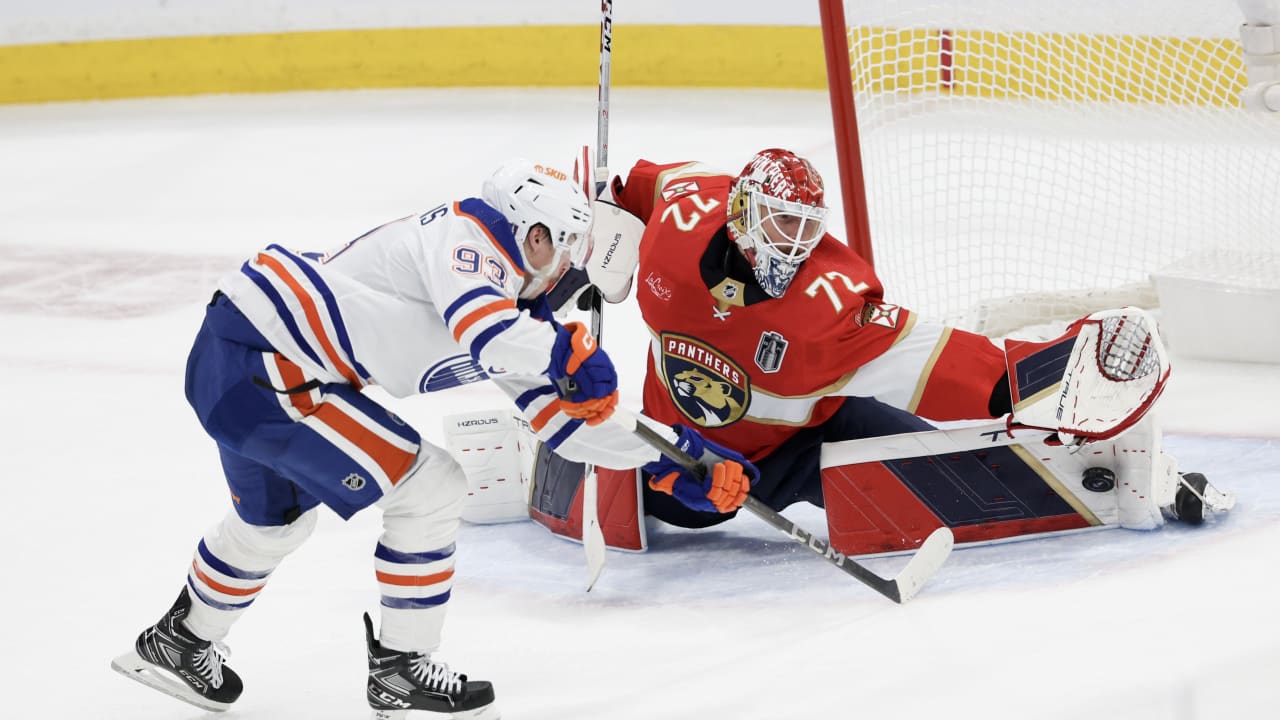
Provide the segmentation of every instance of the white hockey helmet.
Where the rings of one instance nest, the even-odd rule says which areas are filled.
[[[520,297],[526,299],[532,299],[553,285],[571,265],[580,267],[590,250],[591,205],[581,187],[560,170],[521,159],[514,159],[503,164],[483,184],[482,197],[485,202],[501,212],[511,224],[513,233],[521,252],[528,278]],[[549,234],[554,253],[552,260],[535,269],[530,259],[527,240],[530,230],[537,225],[543,225]]]
[[[752,266],[756,279],[764,291],[773,297],[782,297],[801,265],[825,235],[828,210],[824,202],[824,188],[821,176],[811,163],[789,151],[774,148],[760,151],[751,160],[737,178],[731,190],[728,209],[728,232]]]

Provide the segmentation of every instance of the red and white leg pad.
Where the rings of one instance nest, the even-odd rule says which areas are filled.
[[[957,547],[1107,527],[1153,529],[1162,526],[1180,492],[1195,492],[1205,508],[1220,512],[1230,509],[1235,498],[1208,485],[1198,492],[1179,475],[1176,461],[1162,451],[1160,430],[1156,419],[1149,415],[1118,438],[1074,446],[1063,445],[1044,431],[1022,428],[1011,431],[1002,420],[979,426],[929,431],[824,444],[821,461],[825,502],[831,547],[850,557],[914,550],[934,529],[945,525],[953,530]]]
[[[559,457],[544,444],[539,443],[532,469],[532,489],[528,513],[532,519],[560,537],[577,542],[582,540],[585,465]],[[597,467],[597,504],[599,521],[607,548],[641,552],[647,548],[639,469],[618,470]]]

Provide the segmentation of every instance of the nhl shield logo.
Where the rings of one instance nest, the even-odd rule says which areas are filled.
[[[780,369],[788,344],[787,340],[779,333],[775,331],[765,331],[761,336],[755,355],[755,363],[764,373],[775,373]]]
[[[661,336],[663,376],[672,402],[681,413],[697,426],[707,428],[723,427],[737,421],[745,415],[750,390],[748,375],[725,354],[710,345],[691,337],[664,332]]]

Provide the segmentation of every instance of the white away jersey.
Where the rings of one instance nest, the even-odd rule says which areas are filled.
[[[567,458],[626,468],[656,459],[656,453],[628,433],[589,427],[559,412],[559,399],[546,375],[556,328],[516,306],[525,275],[522,258],[506,218],[482,201],[472,197],[382,225],[327,254],[297,253],[273,244],[221,281],[219,287],[274,347],[313,377],[325,382],[345,382],[355,386],[378,385],[397,397],[442,390],[491,378],[512,397],[538,435]]]

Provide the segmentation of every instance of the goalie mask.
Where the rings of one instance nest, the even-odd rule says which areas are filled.
[[[728,212],[728,232],[752,267],[757,281],[766,293],[775,298],[783,295],[800,266],[824,236],[827,213],[821,176],[808,161],[787,150],[765,149],[756,154],[737,178],[730,192]]]
[[[572,266],[580,267],[590,248],[589,232],[592,219],[591,205],[580,186],[562,171],[518,158],[506,163],[483,183],[482,199],[503,214],[511,224],[514,237],[519,247],[528,278],[519,296],[523,299],[532,299],[553,285]],[[530,232],[539,225],[546,229],[553,252],[551,259],[536,268],[530,257]]]

